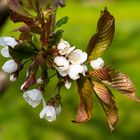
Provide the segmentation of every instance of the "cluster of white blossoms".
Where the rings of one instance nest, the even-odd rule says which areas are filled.
[[[59,56],[56,56],[54,59],[55,67],[59,73],[62,77],[69,76],[70,79],[75,80],[79,79],[80,77],[79,73],[80,74],[81,74],[85,76],[85,74],[87,71],[87,66],[83,64],[87,59],[87,53],[85,52],[81,52],[83,51],[79,49],[75,49],[75,47],[70,47],[70,45],[67,41],[63,41],[63,40],[58,44],[57,48],[59,53]],[[66,79],[65,86],[68,90],[71,86],[71,82],[70,82],[67,80]]]
[[[80,78],[80,74],[83,74],[81,75],[85,76],[87,71],[87,66],[83,64],[85,63],[87,59],[87,53],[79,49],[75,49],[75,47],[71,47],[69,43],[67,41],[61,40],[59,44],[57,46],[58,53],[59,55],[54,58],[54,61],[55,67],[59,74],[66,79],[65,82],[65,87],[68,89],[70,89],[72,80],[76,80]],[[50,122],[54,121],[56,118],[61,112],[61,107],[60,103],[56,105],[52,105],[51,103],[46,104],[45,100],[42,94],[42,91],[36,88],[34,89],[27,90],[23,90],[23,88],[26,83],[26,81],[21,87],[21,91],[23,91],[24,92],[23,97],[27,103],[33,107],[33,108],[37,107],[42,101],[43,107],[43,108],[39,115],[41,119],[43,118],[49,121]],[[7,58],[11,57],[9,51],[9,46],[13,48],[17,45],[18,45],[18,43],[15,38],[9,37],[1,37],[0,40],[0,46],[2,46],[1,53],[2,56]],[[16,63],[14,59],[9,59],[11,60],[6,61],[2,67],[2,70],[7,73],[10,74],[10,79],[11,81],[15,81],[16,79],[13,73],[17,71],[18,69],[18,63]],[[95,70],[100,69],[104,66],[104,62],[102,58],[97,58],[97,59],[90,62],[91,67]],[[43,81],[40,77],[36,82],[39,84],[43,84]]]
[[[87,59],[87,53],[79,49],[75,49],[75,47],[70,47],[70,44],[66,41],[62,40],[57,46],[58,52],[59,52],[59,56],[57,56],[54,58],[54,62],[56,66],[55,67],[59,73],[62,77],[69,76],[70,79],[75,80],[79,79],[80,77],[79,73],[85,76],[85,75],[87,71],[87,66],[83,64]],[[104,66],[104,62],[102,58],[97,58],[97,59],[90,62],[91,67],[95,70],[100,69]],[[64,86],[68,89],[70,89],[71,85],[71,81],[70,83],[67,79]]]
[[[17,44],[18,46],[18,42],[14,39],[16,38],[8,37],[1,37],[0,40],[0,46],[4,47],[1,49],[1,55],[6,58],[10,58],[11,57],[9,53],[9,49],[8,46],[12,47],[13,49]],[[12,73],[15,73],[13,72],[17,71],[18,67],[18,65],[13,59],[9,59],[11,60],[6,61],[2,67],[2,70],[7,73],[10,74],[10,81],[15,81],[16,79]]]
[[[43,107],[43,108],[39,115],[41,119],[45,119],[50,122],[54,121],[56,118],[56,116],[60,114],[61,112],[61,107],[60,103],[57,107],[55,107],[51,105],[46,105],[46,103],[41,91],[38,89],[30,89],[32,90],[28,90],[24,92],[23,97],[27,103],[33,107],[33,108],[37,107],[42,101]]]
[[[40,111],[40,116],[41,120],[43,118],[51,122],[55,120],[57,115],[59,115],[61,112],[61,106],[59,103],[58,107],[55,107],[51,105],[46,105],[46,103],[42,94],[42,93],[43,92],[38,89],[32,89],[24,92],[23,97],[24,98],[26,102],[34,108],[38,106],[42,101],[43,105],[43,108],[41,112]],[[0,40],[0,46],[4,47],[1,50],[1,55],[6,58],[10,58],[11,57],[9,53],[9,46],[13,48],[17,45],[18,45],[18,42],[14,39],[16,38],[8,37],[1,37]],[[7,73],[10,74],[10,81],[15,81],[16,79],[12,73],[16,72],[18,68],[18,64],[14,61],[16,60],[11,59],[11,60],[6,61],[2,67],[2,70]],[[37,81],[38,83],[42,82],[39,78]]]

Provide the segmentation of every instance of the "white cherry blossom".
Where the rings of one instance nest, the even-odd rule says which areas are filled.
[[[16,38],[11,37],[3,36],[5,37],[1,37],[0,40],[0,45],[4,47],[12,46],[10,47],[14,48],[17,44],[18,46],[18,42],[14,39]]]
[[[59,68],[59,70],[64,71],[68,69],[69,67],[69,62],[65,57],[61,56],[56,56],[54,59],[54,63],[57,65],[55,66]]]
[[[73,64],[80,64],[84,63],[87,59],[87,53],[82,51],[83,50],[77,49],[73,51],[68,55],[68,60]]]
[[[104,65],[104,60],[101,58],[97,58],[96,60],[90,61],[90,64],[93,69],[98,70],[96,69],[101,69]]]
[[[4,46],[3,47],[1,50],[1,54],[2,56],[8,58],[6,57],[10,57],[8,45],[9,46],[13,48],[19,43],[14,39],[16,38],[8,37],[1,37],[0,40],[0,46]]]
[[[40,118],[43,119],[41,118],[48,120],[50,122],[54,121],[56,118],[56,111],[54,106],[52,106],[48,105],[44,107],[40,113]]]
[[[72,66],[71,64],[68,70],[68,74],[69,76],[72,80],[76,80],[80,78],[80,74],[79,76],[80,72],[81,74],[85,73],[86,70],[84,66],[76,64],[73,64]]]
[[[2,67],[2,70],[5,72],[10,74],[16,71],[17,71],[18,67],[18,64],[12,59],[7,61],[6,61]]]
[[[70,48],[70,44],[66,41],[62,40],[57,46],[58,51],[60,55],[66,55],[68,52]]]
[[[42,92],[40,90],[36,89],[31,89],[33,90],[29,90],[25,92],[24,92],[23,96],[26,102],[34,108],[40,104],[42,100]]]

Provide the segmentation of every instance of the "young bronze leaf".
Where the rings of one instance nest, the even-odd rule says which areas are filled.
[[[129,98],[135,101],[136,101],[140,102],[140,100],[137,96],[136,98],[136,93],[134,84],[133,83],[125,74],[118,72],[119,73],[112,71],[111,70],[110,74],[112,81],[113,82],[107,82],[109,85],[121,92]]]
[[[105,8],[105,10],[101,12],[101,16],[99,20],[98,21],[97,28],[97,32],[92,37],[90,40],[88,45],[86,51],[88,54],[88,61],[90,61],[97,58],[101,56],[105,50],[109,47],[112,41],[114,35],[115,29],[115,20],[113,16],[108,12],[107,8]]]
[[[103,80],[104,82],[104,80],[111,81],[111,76],[109,75],[109,71],[110,71],[109,67],[105,66],[101,69],[94,70],[89,72],[89,75],[93,78],[95,78],[99,80]]]
[[[10,14],[10,18],[13,22],[17,23],[18,22],[23,22],[27,25],[30,26],[34,24],[34,22],[33,18],[30,18],[28,17],[15,12],[11,12]]]
[[[79,93],[80,98],[80,102],[77,113],[75,121],[72,122],[82,123],[80,122],[85,122],[89,120],[90,120],[91,116],[92,116],[93,100],[93,90],[91,86],[90,81],[86,78],[82,76],[81,77],[81,78],[77,80],[78,93]]]
[[[24,5],[24,1],[28,1],[26,0],[9,0],[8,3],[9,8],[13,11],[25,16],[29,16],[30,15],[28,11],[28,10],[25,9]]]
[[[137,96],[136,98],[136,93],[134,84],[133,83],[125,74],[118,72],[117,72],[113,70],[108,66],[106,66],[101,69],[93,71],[90,71],[89,74],[92,78],[95,78],[102,81],[106,84],[109,85],[114,88],[121,92],[128,97],[133,100],[140,102],[140,100]]]
[[[114,100],[114,98],[110,90],[105,86],[102,83],[96,82],[93,81],[95,93],[96,93],[103,107],[105,114],[106,114],[109,125],[111,131],[113,130],[116,123],[117,123],[118,117],[118,110],[116,104]]]

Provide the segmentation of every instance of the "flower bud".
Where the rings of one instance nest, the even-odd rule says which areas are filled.
[[[11,59],[11,60],[6,61],[2,67],[2,70],[5,72],[10,74],[16,71],[17,71],[18,67],[18,65],[15,61]]]
[[[1,54],[2,56],[7,58],[10,57],[9,50],[9,48],[7,47],[3,47],[1,50]]]
[[[16,81],[17,78],[16,78],[14,74],[11,74],[10,77],[10,81],[14,81],[12,82]]]
[[[64,55],[67,54],[67,53],[70,48],[70,44],[66,41],[62,41],[58,44],[57,48],[59,52],[60,55]]]
[[[40,76],[37,80],[37,84],[43,84],[44,81],[43,80]]]
[[[44,107],[40,113],[40,118],[42,119],[43,118],[49,121],[50,122],[54,121],[56,118],[56,111],[54,106],[52,106],[48,105]]]
[[[104,67],[104,62],[102,58],[97,58],[96,60],[90,61],[90,64],[93,69],[97,70],[98,69],[102,69],[103,65]]]
[[[39,105],[42,99],[42,92],[40,90],[36,89],[31,89],[33,90],[29,90],[25,92],[24,91],[23,97],[28,104],[30,105],[34,108]]]
[[[61,110],[61,106],[60,103],[58,107],[55,107],[56,113],[56,115],[59,115],[61,113],[62,109]]]
[[[28,88],[32,85],[36,83],[36,79],[35,79],[34,75],[30,75],[30,77],[26,78],[25,82],[21,85],[20,89],[21,91],[25,91],[29,89]]]
[[[12,46],[10,47],[14,48],[18,43],[15,39],[16,38],[11,37],[8,37],[4,36],[5,37],[1,37],[0,40],[0,45],[4,47]]]

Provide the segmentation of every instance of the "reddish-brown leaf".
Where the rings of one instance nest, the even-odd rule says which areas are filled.
[[[19,22],[23,22],[27,25],[30,26],[34,24],[36,22],[33,20],[34,19],[20,14],[16,12],[11,12],[10,17],[11,20],[16,23]]]
[[[112,95],[111,91],[104,85],[101,83],[93,81],[94,86],[94,90],[97,95],[99,99],[101,104],[102,104],[105,114],[106,114],[109,125],[111,131],[113,130],[116,123],[117,123],[118,117],[118,110],[113,96]]]
[[[118,72],[111,71],[110,74],[112,82],[107,82],[109,85],[121,92],[129,98],[135,101],[136,101],[140,102],[140,99],[136,96],[136,92],[135,87],[133,83],[125,74]]]
[[[80,122],[85,122],[89,120],[90,120],[91,116],[92,116],[93,100],[93,90],[91,86],[92,86],[89,80],[90,79],[88,79],[85,77],[81,76],[81,78],[77,80],[78,93],[79,93],[80,98],[80,102],[77,113],[75,121],[72,122],[82,123]]]
[[[99,69],[91,71],[89,73],[90,76],[99,80],[104,80],[111,81],[111,76],[110,78],[109,71],[110,71],[109,67],[104,66],[102,69]]]
[[[96,79],[100,80],[106,84],[109,85],[117,90],[121,92],[129,98],[135,101],[136,101],[140,102],[140,99],[136,96],[136,92],[135,87],[132,81],[124,74],[111,69],[110,67],[106,66],[101,69],[89,72],[89,74],[92,78],[96,78]]]
[[[29,16],[30,15],[27,9],[26,9],[24,5],[25,1],[28,1],[30,0],[24,0],[24,1],[22,0],[8,0],[8,5],[11,10],[25,16]],[[28,5],[30,6],[29,3]]]
[[[115,29],[115,20],[113,16],[108,12],[107,8],[105,8],[105,10],[101,12],[101,16],[99,20],[98,21],[97,27],[97,31],[92,37],[90,40],[88,45],[86,51],[88,54],[88,61],[90,61],[97,58],[101,56],[104,52],[110,45],[112,41],[114,35]]]

